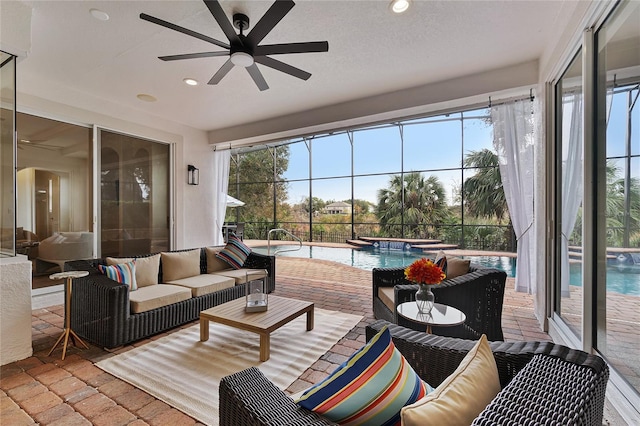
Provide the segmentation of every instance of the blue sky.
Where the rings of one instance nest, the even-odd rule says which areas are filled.
[[[399,126],[383,126],[354,132],[354,174],[377,174],[381,175],[355,177],[354,198],[377,203],[377,189],[388,187],[389,178],[401,170],[404,161],[404,171],[422,171],[426,176],[436,175],[445,187],[449,204],[452,204],[453,188],[460,185],[462,181],[472,175],[474,171],[466,171],[464,177],[459,170],[447,170],[460,167],[463,154],[487,148],[492,149],[492,129],[483,120],[466,118],[487,116],[488,109],[464,112],[464,128],[459,113],[448,116],[438,116],[405,122],[403,127],[404,143],[404,157],[402,153]],[[336,134],[313,140],[313,161],[311,165],[313,178],[328,178],[313,181],[313,196],[326,200],[345,200],[351,198],[351,180],[347,177],[351,172],[351,147],[347,133]],[[308,150],[303,142],[290,144],[290,166],[284,176],[289,182],[289,204],[299,204],[309,194],[309,181],[295,181],[308,178],[309,174]],[[625,142],[627,94],[614,95],[607,135],[607,156],[625,155]],[[632,155],[640,155],[640,106],[636,106],[633,113]],[[632,163],[632,176],[640,179],[640,158],[633,158]]]

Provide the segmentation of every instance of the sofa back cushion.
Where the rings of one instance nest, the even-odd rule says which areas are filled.
[[[138,287],[143,287],[158,284],[158,279],[160,260],[160,254],[155,254],[157,255],[136,258],[136,262],[135,275]],[[107,257],[106,260],[107,265],[113,265],[125,263],[132,261],[134,258],[119,258]]]
[[[207,266],[207,273],[211,273],[220,271],[230,269],[230,265],[225,261],[221,259],[217,256],[223,248],[222,246],[214,247],[205,247]]]
[[[200,274],[200,261],[201,249],[194,249],[194,250],[175,252],[161,252],[162,273],[163,279],[164,282],[177,280],[198,275]]]

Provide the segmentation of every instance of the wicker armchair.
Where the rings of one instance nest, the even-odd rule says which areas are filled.
[[[512,425],[516,424],[575,425],[601,425],[609,370],[605,362],[598,356],[548,342],[490,342],[498,370],[502,390],[474,421],[473,425]],[[271,383],[256,367],[222,378],[219,389],[220,407],[220,426],[245,425],[329,425],[333,423],[295,404],[293,400]],[[475,345],[474,341],[430,335],[380,320],[366,327],[367,340],[388,324],[395,345],[422,378],[433,386],[437,386],[454,372],[465,355]]]
[[[452,327],[432,327],[432,333],[443,336],[476,339],[485,333],[490,341],[499,341],[504,340],[501,322],[505,285],[507,276],[505,272],[496,269],[484,268],[471,264],[467,274],[451,279],[447,279],[433,288],[436,302],[454,307],[462,311],[466,316],[466,322],[460,326]],[[426,326],[412,322],[399,316],[395,310],[386,305],[380,296],[380,289],[386,287],[394,287],[394,307],[404,302],[414,301],[418,286],[406,280],[404,274],[404,268],[374,268],[372,272],[373,284],[373,311],[376,319],[381,319],[410,328],[425,332]]]

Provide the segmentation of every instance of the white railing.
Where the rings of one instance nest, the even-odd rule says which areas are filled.
[[[287,230],[282,228],[277,228],[269,230],[268,235],[267,241],[268,245],[267,250],[267,255],[271,254],[275,255],[278,253],[290,251],[296,251],[301,249],[302,243],[301,239],[297,237],[293,234]],[[271,253],[271,234],[276,232],[280,232],[284,233],[292,238],[297,241],[299,245],[297,248],[283,249],[277,249],[277,247],[273,253]]]

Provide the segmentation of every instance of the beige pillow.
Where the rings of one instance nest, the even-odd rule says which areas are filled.
[[[136,262],[135,275],[138,288],[158,284],[158,278],[160,259],[160,253],[152,256],[136,258],[117,258],[107,257],[106,260],[107,265],[112,266],[116,264],[120,264],[127,263],[133,260],[137,261]]]
[[[447,256],[441,249],[438,253],[435,259],[436,264],[440,260],[444,258],[444,270],[447,279],[451,279],[469,273],[470,260],[467,260],[456,257],[450,256],[452,257]]]
[[[205,247],[206,254],[207,266],[207,273],[216,272],[231,269],[230,265],[225,261],[215,256],[224,248],[222,247]]]
[[[166,282],[190,277],[195,276],[200,274],[200,249],[196,249],[187,251],[171,253],[163,252],[161,254],[163,281]]]
[[[451,279],[463,275],[467,274],[469,272],[470,260],[467,260],[455,257],[452,257],[447,259],[447,278]]]
[[[470,425],[473,421],[495,397],[501,389],[496,364],[486,336],[482,335],[474,347],[464,358],[458,368],[433,391],[415,403],[401,409],[401,421],[403,426],[420,426],[428,424],[439,425]]]

